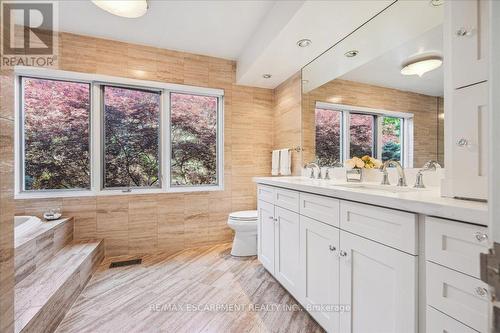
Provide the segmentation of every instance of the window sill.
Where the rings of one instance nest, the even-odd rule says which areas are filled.
[[[185,187],[181,187],[164,189],[133,189],[129,192],[124,192],[121,190],[102,190],[98,191],[86,190],[41,192],[26,192],[16,193],[14,199],[18,200],[29,199],[39,199],[62,198],[87,197],[96,196],[131,195],[151,194],[174,193],[178,193],[205,192],[224,191],[224,185],[219,185],[217,186]]]

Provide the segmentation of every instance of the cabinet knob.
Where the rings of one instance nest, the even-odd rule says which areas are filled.
[[[488,293],[487,289],[482,287],[477,287],[475,290],[475,292],[478,296],[483,297],[487,295]]]
[[[332,245],[329,245],[329,250],[333,252],[334,251],[336,250],[336,247]]]
[[[459,37],[462,37],[471,36],[473,32],[473,29],[467,29],[464,27],[462,27],[456,31],[456,35]]]
[[[457,146],[461,147],[465,147],[469,145],[469,144],[468,140],[464,138],[459,138],[461,139],[457,140]]]
[[[347,256],[347,252],[342,250],[341,250],[339,254],[341,257],[346,257]]]
[[[482,242],[487,240],[488,239],[488,235],[484,233],[480,232],[476,232],[474,235],[477,241]]]

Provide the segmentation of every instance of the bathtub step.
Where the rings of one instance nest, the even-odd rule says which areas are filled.
[[[16,285],[15,290],[15,332],[53,332],[81,291],[103,258],[104,254],[103,241],[94,240],[92,241],[76,241],[68,244],[55,254],[52,259],[39,266],[30,274]]]
[[[73,240],[73,218],[62,218],[56,221],[42,222],[39,219],[35,218],[15,227],[15,284],[19,283],[30,274],[39,266],[52,259],[56,253]]]

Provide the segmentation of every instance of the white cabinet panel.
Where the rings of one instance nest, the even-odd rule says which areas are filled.
[[[459,197],[483,199],[487,199],[488,161],[488,135],[489,131],[488,114],[488,82],[484,82],[464,89],[455,90],[453,94],[453,151],[452,155],[453,167],[453,186],[455,196]]]
[[[426,268],[426,279],[427,287],[426,292],[427,304],[443,312],[482,333],[488,332],[488,321],[489,303],[488,286],[480,280],[427,261]]]
[[[488,253],[487,228],[435,218],[426,217],[425,232],[425,240],[426,258],[428,260],[459,271],[477,278],[480,278],[480,253]]]
[[[300,299],[303,305],[315,309],[315,306],[326,306],[320,310],[311,311],[311,316],[324,328],[329,332],[338,332],[339,328],[339,313],[335,308],[339,302],[339,258],[338,254],[339,246],[339,229],[322,223],[307,217],[300,216],[300,246],[301,278]]]
[[[300,247],[299,249],[300,238],[299,234],[300,228],[299,214],[276,206],[275,210],[277,222],[276,221],[275,236],[275,276],[282,285],[293,295],[297,295],[300,278]]]
[[[275,270],[275,228],[274,205],[259,199],[258,204],[258,259],[271,274],[274,274]]]
[[[299,211],[299,192],[297,191],[282,189],[276,188],[274,194],[275,194],[274,201],[275,205],[298,213]]]
[[[447,3],[450,7],[451,13],[450,18],[451,22],[452,60],[452,69],[453,87],[457,88],[487,80],[488,76],[488,44],[489,24],[488,1],[484,0],[468,0],[466,1],[448,1]]]
[[[305,193],[300,193],[300,214],[320,221],[330,225],[338,227],[339,225],[339,207],[340,201],[337,199],[316,195]]]
[[[426,332],[431,333],[476,333],[478,332],[452,318],[433,308],[428,305],[426,315]]]
[[[258,200],[261,200],[269,203],[274,204],[275,191],[276,190],[272,187],[261,185],[259,185],[257,189],[257,196]]]
[[[356,203],[345,201],[341,201],[340,206],[341,210],[340,219],[340,228],[398,249],[413,254],[417,254],[417,224],[418,218],[416,214]]]
[[[341,230],[340,235],[341,252],[340,265],[340,304],[350,305],[350,312],[344,312],[340,314],[340,333],[363,333],[370,332],[399,333],[403,332],[408,333],[417,332],[417,257],[402,252],[349,233]]]

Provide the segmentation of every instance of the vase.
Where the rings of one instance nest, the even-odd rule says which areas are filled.
[[[347,182],[362,182],[363,178],[363,169],[355,168],[346,171],[346,178]]]

